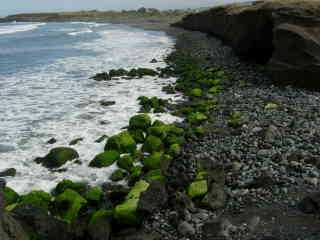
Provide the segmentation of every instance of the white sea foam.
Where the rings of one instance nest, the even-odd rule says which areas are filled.
[[[94,32],[92,30],[87,28],[87,29],[82,30],[80,31],[68,33],[68,35],[75,36],[82,34],[90,33]]]
[[[94,55],[59,58],[50,64],[25,69],[5,78],[0,77],[0,83],[5,81],[5,91],[2,95],[0,110],[6,116],[0,124],[0,132],[5,133],[3,140],[5,145],[9,143],[13,148],[8,152],[0,153],[0,170],[12,167],[16,168],[18,173],[16,177],[7,178],[8,184],[20,193],[27,192],[33,189],[51,190],[60,180],[66,178],[78,181],[85,181],[91,184],[99,184],[105,182],[117,166],[100,169],[89,168],[88,165],[95,155],[103,151],[104,143],[95,143],[96,139],[105,134],[110,136],[120,131],[120,129],[128,124],[128,119],[138,111],[139,107],[136,100],[141,95],[158,97],[175,100],[181,96],[168,95],[161,91],[163,85],[176,79],[160,79],[153,77],[146,77],[142,79],[125,80],[121,79],[108,82],[98,82],[87,79],[95,73],[115,68],[149,67],[153,68],[166,66],[162,60],[171,50],[173,46],[173,40],[163,34],[159,34],[123,27],[117,28],[113,27],[99,32],[100,38],[87,42],[79,42],[73,45],[74,49],[95,51]],[[79,153],[82,164],[69,163],[62,168],[67,168],[67,172],[51,172],[32,161],[36,157],[46,155],[51,148],[59,146],[66,146],[71,140],[82,136],[84,140],[74,147]],[[180,120],[168,114],[157,114],[152,116],[168,122]],[[116,101],[115,105],[106,108],[98,104],[100,100]],[[47,145],[46,141],[52,137],[59,141],[53,145]],[[149,61],[154,58],[161,60],[153,65]],[[11,149],[7,147],[3,149]]]
[[[30,31],[36,29],[41,26],[45,25],[45,23],[37,23],[19,24],[13,23],[13,24],[1,26],[0,24],[0,35],[9,34],[14,34],[14,33]]]

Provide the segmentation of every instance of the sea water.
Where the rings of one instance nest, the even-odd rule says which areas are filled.
[[[176,99],[175,95],[168,95],[161,91],[163,85],[176,79],[164,79],[153,77],[129,80],[121,79],[103,82],[95,81],[89,78],[97,73],[115,68],[126,68],[143,67],[154,68],[166,66],[163,60],[172,50],[175,41],[163,32],[147,31],[127,26],[104,23],[78,22],[66,23],[0,23],[0,171],[9,168],[14,168],[18,171],[16,176],[6,178],[9,186],[22,193],[35,189],[49,191],[61,180],[66,178],[76,181],[84,181],[94,185],[108,181],[112,172],[116,169],[116,165],[106,168],[99,169],[87,167],[95,155],[103,151],[104,142],[98,144],[94,141],[103,135],[114,135],[127,125],[130,117],[140,110],[137,100],[140,95]],[[62,167],[67,170],[63,172],[53,172],[32,161],[37,157],[46,155],[53,147],[68,146],[69,142],[77,138],[84,138],[79,144],[72,146],[79,152],[81,164],[69,163]],[[169,114],[162,114],[154,117],[170,122],[178,120]],[[113,101],[117,102],[114,106],[105,107],[100,104],[100,100]],[[54,138],[58,141],[53,146],[46,143],[50,138]],[[158,63],[149,63],[153,58],[158,59]]]

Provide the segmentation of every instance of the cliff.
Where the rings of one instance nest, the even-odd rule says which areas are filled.
[[[239,4],[235,4],[214,8],[200,13],[188,15],[180,22],[174,25],[190,30],[200,31],[214,35],[222,39],[234,49],[237,54],[245,58],[267,65],[271,72],[275,81],[281,84],[289,84],[316,89],[320,89],[320,81],[319,77],[320,71],[320,1],[310,0],[306,1],[298,0],[278,0],[276,1],[260,1],[251,3]]]

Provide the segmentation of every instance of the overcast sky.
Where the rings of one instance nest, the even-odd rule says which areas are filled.
[[[164,9],[189,8],[193,8],[197,7],[208,6],[219,4],[226,2],[231,2],[242,1],[240,0],[0,0],[0,16],[3,16],[11,14],[29,12],[57,11],[87,10],[93,9],[102,10],[107,10],[136,9],[143,6],[146,7]]]

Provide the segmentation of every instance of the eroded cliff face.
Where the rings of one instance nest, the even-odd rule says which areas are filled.
[[[207,11],[186,16],[182,21],[175,25],[186,29],[204,32],[217,36],[233,47],[236,53],[241,56],[259,63],[267,64],[273,76],[275,81],[281,84],[290,84],[320,90],[320,1],[314,0],[303,1],[303,0],[280,0],[275,1],[261,1],[252,3],[240,4],[236,4],[213,8]]]

